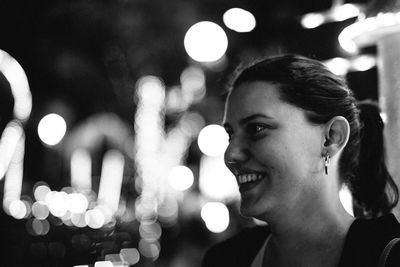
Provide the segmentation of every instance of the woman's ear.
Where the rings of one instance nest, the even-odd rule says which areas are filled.
[[[349,123],[345,117],[341,116],[335,116],[325,124],[325,137],[324,150],[328,152],[331,157],[343,149],[346,145],[348,141],[350,132],[350,128]]]

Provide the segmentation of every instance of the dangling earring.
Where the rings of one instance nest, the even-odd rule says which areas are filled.
[[[328,175],[328,169],[330,162],[330,157],[328,152],[327,151],[324,157],[324,160],[325,174]]]

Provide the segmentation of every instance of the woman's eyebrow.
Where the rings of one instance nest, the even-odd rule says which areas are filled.
[[[253,114],[244,118],[239,121],[239,124],[244,125],[242,124],[246,124],[246,123],[255,119],[262,118],[267,119],[271,119],[273,118],[269,116],[264,114],[256,113],[257,114]]]
[[[267,115],[259,113],[257,113],[246,117],[239,120],[239,124],[242,125],[243,125],[253,120],[260,118],[269,119],[273,119],[273,118]],[[225,122],[224,124],[223,122],[223,127],[226,129],[232,129],[231,125],[229,123]]]

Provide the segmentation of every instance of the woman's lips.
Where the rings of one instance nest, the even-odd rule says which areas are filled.
[[[243,193],[250,190],[255,187],[264,179],[265,175],[266,174],[256,173],[248,173],[244,174],[241,174],[237,176],[237,181],[239,186],[239,190],[242,194]]]

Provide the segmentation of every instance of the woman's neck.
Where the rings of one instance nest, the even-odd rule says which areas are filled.
[[[288,213],[274,216],[268,222],[271,228],[271,237],[267,248],[264,262],[270,262],[265,266],[335,266],[338,264],[347,233],[354,218],[346,212],[338,199],[319,207],[315,207],[311,210],[295,208]]]

